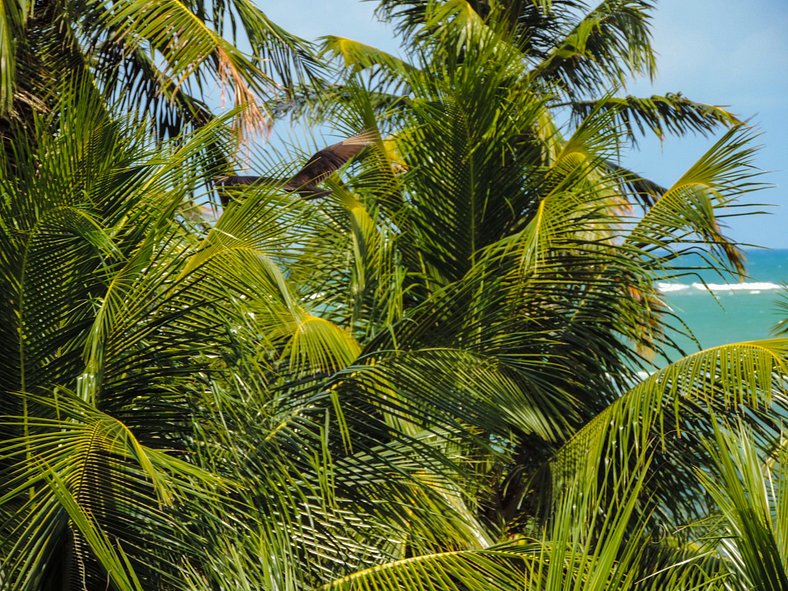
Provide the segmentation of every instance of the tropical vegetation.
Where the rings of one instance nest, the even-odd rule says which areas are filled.
[[[672,335],[688,330],[656,290],[656,281],[710,270],[744,275],[741,246],[725,236],[724,219],[742,213],[761,180],[754,163],[753,131],[728,111],[674,94],[647,98],[620,96],[627,79],[654,72],[649,1],[606,0],[591,8],[579,0],[383,0],[377,10],[401,32],[403,58],[336,36],[317,48],[278,28],[248,1],[3,1],[0,21],[0,148],[0,590],[243,590],[774,589],[788,589],[788,459],[783,422],[788,414],[788,343],[783,326],[772,338],[676,354]],[[212,181],[243,161],[238,139],[286,114],[303,122],[330,124],[338,136],[370,131],[373,144],[325,183],[329,195],[307,200],[271,179],[289,178],[304,162],[301,152],[254,160],[259,183],[216,189]],[[708,150],[667,188],[623,166],[622,155],[642,133],[691,133],[714,134]],[[232,91],[236,109],[216,115],[205,94],[212,79]],[[236,49],[234,32],[243,32],[252,54]]]

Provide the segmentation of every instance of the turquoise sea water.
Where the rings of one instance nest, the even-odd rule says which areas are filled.
[[[750,250],[746,252],[748,278],[741,283],[733,278],[721,278],[716,275],[703,275],[704,279],[712,293],[696,278],[685,278],[661,282],[657,285],[664,294],[667,303],[691,329],[703,348],[739,341],[769,338],[771,329],[786,315],[776,305],[777,301],[785,297],[788,280],[788,249],[774,250]],[[676,341],[689,353],[697,350],[697,345],[687,338],[677,336]]]

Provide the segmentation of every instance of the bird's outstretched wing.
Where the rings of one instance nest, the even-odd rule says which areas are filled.
[[[340,168],[347,162],[375,140],[377,136],[375,131],[367,130],[322,149],[313,155],[304,167],[286,182],[285,187],[291,190],[298,190],[302,188],[309,188],[310,192],[314,190],[314,186],[320,183]]]
[[[281,184],[287,191],[296,191],[303,197],[309,199],[325,196],[331,192],[318,189],[317,185],[335,172],[377,138],[377,133],[372,130],[367,130],[320,150],[312,156],[304,167],[292,177],[286,180],[272,179],[265,177],[246,175],[231,175],[214,178],[214,184],[222,187],[244,185],[253,185],[268,182],[275,184]],[[230,200],[220,191],[223,205]]]

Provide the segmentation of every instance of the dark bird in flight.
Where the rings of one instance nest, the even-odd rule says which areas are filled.
[[[215,179],[216,184],[225,187],[266,183],[280,184],[286,191],[297,192],[306,199],[312,199],[328,195],[330,191],[318,189],[318,185],[335,172],[377,138],[376,132],[367,130],[324,148],[312,155],[305,166],[289,179],[275,179],[258,176],[222,176]],[[227,196],[223,191],[219,191],[223,206],[230,202]]]

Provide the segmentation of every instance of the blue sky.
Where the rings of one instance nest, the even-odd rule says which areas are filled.
[[[628,94],[646,95],[680,91],[693,100],[727,106],[737,115],[757,126],[761,133],[758,143],[762,147],[756,158],[756,165],[767,173],[762,179],[773,186],[750,196],[749,200],[776,205],[768,208],[770,215],[729,220],[728,235],[742,242],[775,248],[788,248],[788,33],[788,0],[659,0],[654,15],[654,45],[659,55],[657,79],[652,83],[640,81],[627,90]],[[277,23],[294,33],[308,39],[330,34],[348,37],[395,52],[397,47],[389,26],[376,22],[372,14],[377,3],[357,0],[255,0],[261,9]],[[677,140],[642,141],[639,152],[625,159],[629,166],[663,184],[670,184],[714,143],[712,139],[688,137]]]

